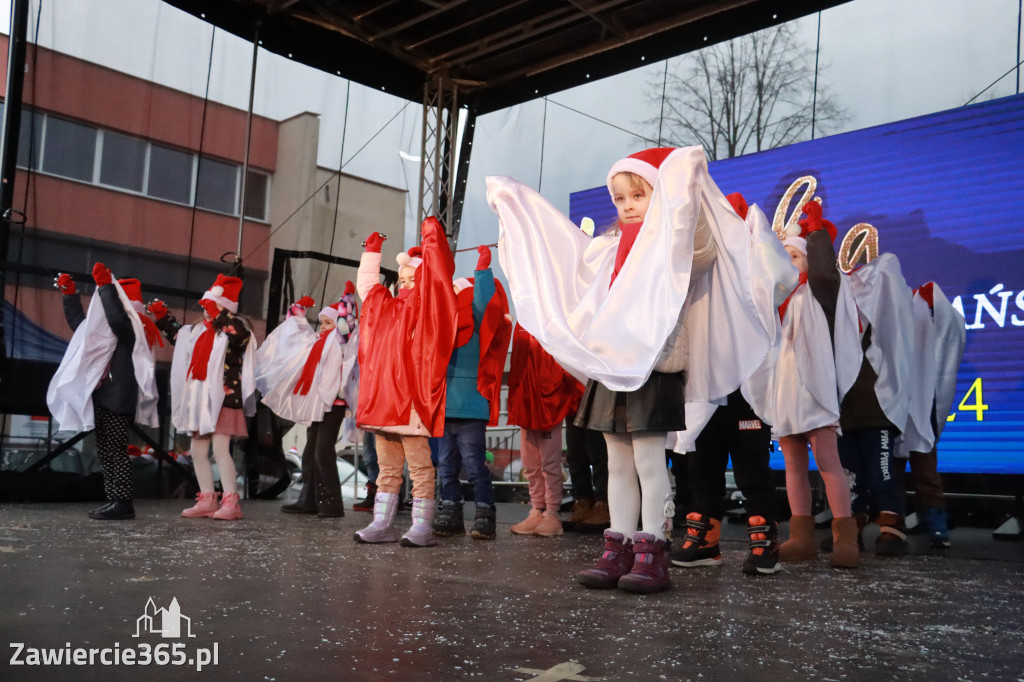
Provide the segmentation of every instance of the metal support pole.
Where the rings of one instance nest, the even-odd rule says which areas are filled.
[[[259,42],[260,23],[258,21],[254,30],[250,85],[246,125],[245,147],[241,183],[239,205],[239,222],[236,255],[236,264],[241,263],[242,245],[245,217],[245,203],[251,146],[251,137],[254,102],[254,92],[256,79]]]
[[[27,35],[29,0],[14,0],[11,9],[11,31],[9,47],[4,116],[0,138],[0,204],[0,301],[5,301],[6,263],[8,259],[11,211],[13,207],[20,129]],[[5,361],[7,356],[4,325],[0,321],[0,359]]]

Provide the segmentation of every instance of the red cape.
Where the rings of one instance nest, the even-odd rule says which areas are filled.
[[[456,301],[451,282],[454,272],[454,261],[440,223],[433,216],[423,222],[423,263],[417,270],[415,287],[407,298],[399,300],[383,285],[374,286],[364,301],[360,326],[359,359],[361,376],[357,423],[361,426],[407,426],[410,422],[411,410],[415,409],[432,436],[441,437],[444,433],[444,412],[446,393],[446,374],[456,335]]]
[[[517,323],[514,328],[509,381],[508,406],[508,423],[532,430],[548,430],[560,425],[567,415],[577,409],[583,392],[583,386],[564,370],[551,355],[544,351],[539,342]]]

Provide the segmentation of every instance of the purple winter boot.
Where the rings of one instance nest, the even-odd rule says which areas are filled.
[[[633,565],[634,559],[633,549],[629,540],[625,538],[623,534],[607,529],[604,532],[605,543],[604,552],[595,567],[583,571],[577,574],[577,582],[587,587],[598,589],[609,589],[617,586],[621,577],[629,573]]]
[[[670,589],[671,585],[669,574],[669,569],[671,562],[668,552],[668,541],[656,539],[654,535],[645,533],[636,533],[633,539],[633,546],[634,558],[632,570],[618,581],[618,588],[633,593],[648,594]]]
[[[437,545],[433,532],[433,522],[436,506],[436,500],[430,499],[416,498],[413,502],[412,516],[413,522],[409,530],[403,535],[400,544],[406,547],[425,547]]]
[[[394,517],[397,510],[399,498],[398,494],[377,492],[374,500],[373,519],[371,524],[355,533],[354,538],[357,542],[366,543],[383,543],[396,542],[398,538],[393,526]]]

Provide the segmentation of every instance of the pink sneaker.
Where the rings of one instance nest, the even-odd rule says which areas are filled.
[[[238,493],[232,493],[224,496],[219,509],[211,516],[215,519],[222,520],[235,520],[244,518],[239,506],[239,497]]]
[[[214,513],[218,510],[218,493],[214,492],[199,492],[196,497],[197,503],[192,507],[182,511],[181,516],[188,518],[196,518],[213,517]]]

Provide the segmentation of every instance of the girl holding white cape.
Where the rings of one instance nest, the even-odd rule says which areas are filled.
[[[161,340],[150,318],[143,315],[141,285],[137,279],[114,280],[110,270],[98,261],[92,269],[97,288],[87,314],[83,309],[72,277],[65,273],[59,275],[55,284],[61,290],[65,315],[74,335],[47,392],[47,404],[62,430],[87,431],[95,428],[97,454],[102,464],[107,505],[89,512],[91,518],[103,520],[134,519],[132,467],[127,453],[128,429],[132,421],[149,426],[158,426],[157,395],[151,346]]]

